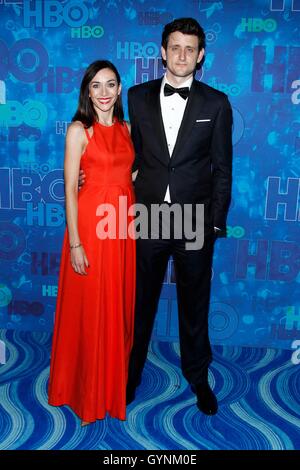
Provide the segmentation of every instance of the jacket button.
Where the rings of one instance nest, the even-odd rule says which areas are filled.
[[[174,172],[175,172],[175,168],[173,167],[171,167],[171,171]]]

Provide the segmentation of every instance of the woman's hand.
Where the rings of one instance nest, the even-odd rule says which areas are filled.
[[[83,186],[85,182],[85,178],[86,176],[83,170],[82,169],[79,171],[78,186],[79,190],[82,189]]]
[[[80,246],[72,248],[71,249],[71,263],[73,268],[76,273],[83,275],[87,275],[86,269],[85,268],[89,267],[89,263],[85,253],[85,251],[82,245],[80,245]]]

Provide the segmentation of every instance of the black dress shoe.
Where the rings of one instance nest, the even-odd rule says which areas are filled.
[[[213,415],[217,413],[218,409],[218,404],[217,399],[215,395],[211,389],[208,383],[192,385],[192,389],[197,397],[197,406],[200,411],[207,415]]]

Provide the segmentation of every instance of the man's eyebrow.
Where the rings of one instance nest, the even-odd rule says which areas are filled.
[[[176,46],[180,46],[181,45],[177,43],[171,44],[170,43],[168,44],[172,47]],[[187,45],[185,46],[184,47],[196,48],[196,46],[189,45]]]

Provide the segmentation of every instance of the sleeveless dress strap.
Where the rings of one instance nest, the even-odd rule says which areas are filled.
[[[84,127],[84,130],[88,140],[89,142],[91,139],[91,137],[89,133],[87,128]]]

